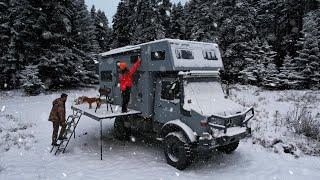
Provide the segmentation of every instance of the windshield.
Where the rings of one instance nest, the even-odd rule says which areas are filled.
[[[222,89],[220,81],[204,81],[198,82],[185,80],[183,81],[184,89],[184,103],[183,108],[188,111],[193,110],[203,115],[208,115],[208,116],[216,114],[217,115],[229,115],[243,110],[243,107],[230,100],[225,98],[225,95]]]

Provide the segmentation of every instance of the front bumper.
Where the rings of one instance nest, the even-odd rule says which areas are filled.
[[[231,116],[223,117],[225,116],[213,116],[209,118],[217,120],[217,119],[223,123],[218,124],[213,121],[209,122],[208,124],[212,131],[212,134],[206,133],[207,137],[200,137],[195,147],[197,152],[198,151],[205,151],[212,150],[218,147],[227,145],[234,142],[239,141],[244,138],[250,135],[251,135],[251,129],[248,125],[249,120],[251,120],[254,116],[254,110],[252,107],[241,113]],[[219,133],[214,133],[218,131]]]
[[[242,132],[235,134],[229,134],[231,135],[226,134],[226,135],[213,138],[209,139],[202,139],[200,138],[194,148],[197,152],[203,152],[210,151],[217,148],[218,147],[227,145],[234,142],[239,141],[242,139],[251,135],[251,128],[247,127]]]

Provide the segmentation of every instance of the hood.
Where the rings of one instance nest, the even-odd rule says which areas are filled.
[[[184,92],[185,96],[184,103],[184,109],[189,111],[193,110],[202,115],[206,116],[217,115],[224,116],[233,115],[237,113],[245,111],[247,109],[243,106],[229,99],[226,99],[220,83],[221,82],[184,82]]]

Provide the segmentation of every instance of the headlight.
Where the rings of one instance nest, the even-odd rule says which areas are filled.
[[[207,132],[203,132],[202,136],[198,139],[203,140],[211,140],[212,139],[212,135],[211,135]]]
[[[213,128],[211,128],[212,132],[212,136],[215,137],[225,136],[224,135],[224,130],[220,130]]]

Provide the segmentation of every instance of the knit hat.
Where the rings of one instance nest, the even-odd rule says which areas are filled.
[[[120,62],[119,65],[120,70],[123,70],[127,68],[127,64],[124,62]]]

